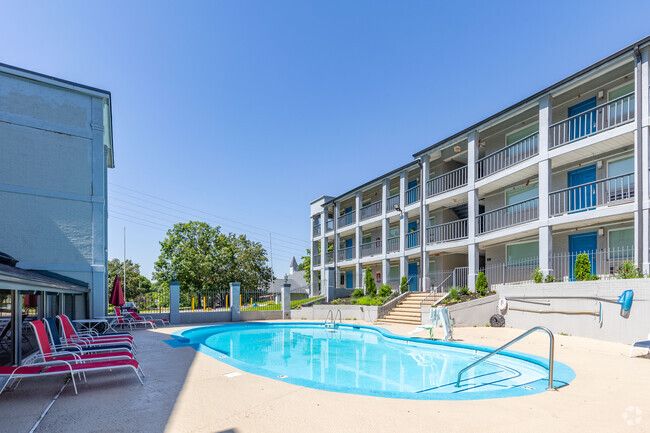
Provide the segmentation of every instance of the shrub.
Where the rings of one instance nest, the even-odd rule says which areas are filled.
[[[486,296],[488,293],[488,282],[484,272],[479,272],[476,282],[476,292],[481,296]]]
[[[574,276],[577,281],[597,280],[599,278],[596,276],[591,274],[591,263],[589,259],[589,255],[586,253],[582,253],[577,256],[575,263],[574,272]]]
[[[470,295],[470,291],[468,287],[463,287],[458,291],[460,291],[460,295],[466,296]]]
[[[370,268],[366,268],[365,276],[364,278],[366,289],[366,293],[370,295],[374,295],[377,291],[375,282]]]
[[[406,276],[403,276],[400,283],[400,292],[403,293],[407,292],[409,289],[408,280]]]
[[[635,262],[629,260],[622,263],[618,266],[616,274],[616,278],[621,279],[643,278],[644,277],[643,273],[640,268],[636,267]]]
[[[458,288],[456,287],[451,287],[449,291],[448,299],[454,301],[459,299],[459,297],[460,293]]]
[[[532,277],[535,283],[542,283],[544,276],[540,268],[536,268],[533,272]]]
[[[391,285],[384,284],[379,288],[379,292],[378,293],[380,297],[387,297],[391,295],[392,290],[390,286]]]
[[[357,289],[355,290],[354,290],[351,296],[354,298],[359,298],[365,295],[362,289]]]
[[[357,305],[379,306],[383,305],[383,299],[378,297],[366,296],[365,297],[359,298],[357,301]]]
[[[550,283],[554,282],[554,278],[553,276],[549,274],[548,276],[547,274],[544,280],[545,283]]]

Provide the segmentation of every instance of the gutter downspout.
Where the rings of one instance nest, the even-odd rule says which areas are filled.
[[[635,245],[636,243],[635,255],[636,262],[639,263],[643,261],[643,238],[644,234],[643,225],[643,199],[646,193],[643,189],[643,183],[640,176],[648,176],[648,173],[643,173],[643,158],[648,158],[643,149],[642,120],[643,113],[642,112],[643,95],[642,82],[642,56],[639,45],[634,47],[635,65],[635,111],[636,132],[635,155],[635,183],[637,190],[635,194],[636,223],[635,226]]]

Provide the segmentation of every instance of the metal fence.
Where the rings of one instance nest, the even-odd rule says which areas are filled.
[[[561,215],[567,213],[575,212],[592,209],[596,207],[624,202],[633,200],[635,192],[634,183],[634,173],[630,173],[623,175],[609,178],[577,186],[556,191],[549,194],[549,212],[551,216]]]
[[[591,273],[601,279],[615,279],[620,265],[625,262],[634,261],[635,255],[634,247],[629,247],[585,251],[584,253],[588,254],[591,266]],[[579,253],[559,253],[551,256],[549,263],[551,270],[551,274],[555,281],[571,281],[575,280],[575,262]]]
[[[506,147],[488,155],[480,159],[476,162],[477,174],[477,179],[483,178],[507,168],[532,157],[538,154],[538,139],[539,133],[536,132]]]
[[[373,241],[372,242],[366,243],[360,245],[360,258],[363,258],[381,254],[382,250],[381,240]]]
[[[434,178],[427,182],[427,198],[436,195],[458,188],[467,184],[467,166],[464,166]]]
[[[485,274],[489,287],[499,284],[516,284],[533,282],[533,273],[538,266],[538,257],[530,257],[504,263],[499,263],[491,264],[479,269],[479,271]]]
[[[250,290],[242,289],[241,292],[239,301],[240,305],[240,311],[267,311],[280,310],[281,306],[281,295],[278,293],[274,293],[258,290]]]
[[[623,96],[596,107],[588,111],[570,117],[564,120],[551,125],[549,129],[550,137],[550,148],[554,148],[588,136],[617,126],[634,120],[635,115],[634,92]]]
[[[230,309],[229,289],[203,289],[201,290],[183,290],[180,294],[180,312],[186,312],[209,311],[229,311]]]

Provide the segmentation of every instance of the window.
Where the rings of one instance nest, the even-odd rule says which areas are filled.
[[[538,122],[529,126],[523,128],[511,133],[506,135],[506,145],[510,145],[538,131],[539,127]]]
[[[634,228],[629,228],[627,229],[609,230],[608,235],[609,259],[634,259]]]
[[[630,82],[632,83],[629,83],[609,91],[608,98],[609,102],[620,97],[628,94],[634,92],[634,82]]]
[[[608,162],[608,170],[607,177],[613,177],[633,173],[634,171],[634,157],[630,157],[621,159],[614,161]]]
[[[506,205],[510,205],[538,197],[538,186],[537,181],[527,186],[522,186],[511,189],[506,191]]]
[[[539,248],[539,242],[537,241],[506,245],[507,265],[510,266],[529,266],[531,265],[536,266],[538,262]]]
[[[429,217],[429,222],[428,226],[431,227],[433,227],[435,224],[435,217],[431,217],[430,219]]]
[[[367,244],[372,242],[372,236],[370,235],[364,235],[362,238],[362,244]]]
[[[611,178],[618,177],[609,181],[609,193],[611,201],[628,200],[632,199],[634,196],[634,156],[614,161],[608,162],[608,171],[607,176]]]
[[[393,227],[389,229],[389,238],[394,238],[399,237],[399,227]]]

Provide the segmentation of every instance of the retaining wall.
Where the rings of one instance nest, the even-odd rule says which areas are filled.
[[[454,326],[484,326],[489,323],[490,317],[498,312],[498,295],[491,295],[486,297],[448,306],[450,317],[453,320]],[[430,307],[422,307],[421,312],[421,324],[430,324]]]
[[[513,285],[498,285],[494,287],[499,297],[508,299],[508,310],[505,317],[507,327],[526,329],[539,325],[546,326],[554,332],[618,342],[629,344],[635,341],[646,340],[650,331],[650,279],[630,279],[626,280],[614,280]],[[623,314],[620,304],[589,299],[570,299],[565,297],[596,297],[614,301],[627,289],[634,290],[634,301],[628,314]],[[515,300],[508,298],[541,297],[539,299]],[[597,314],[602,308],[602,324]],[[566,299],[554,299],[554,297],[564,297]],[[516,311],[521,308],[530,311]]]
[[[332,310],[334,315],[336,316],[337,311],[341,311],[341,318],[345,320],[363,320],[369,322],[373,322],[377,320],[378,310],[379,307],[375,306],[351,305],[315,305],[312,307],[304,307],[297,309],[291,310],[291,320],[326,320],[329,311]]]

